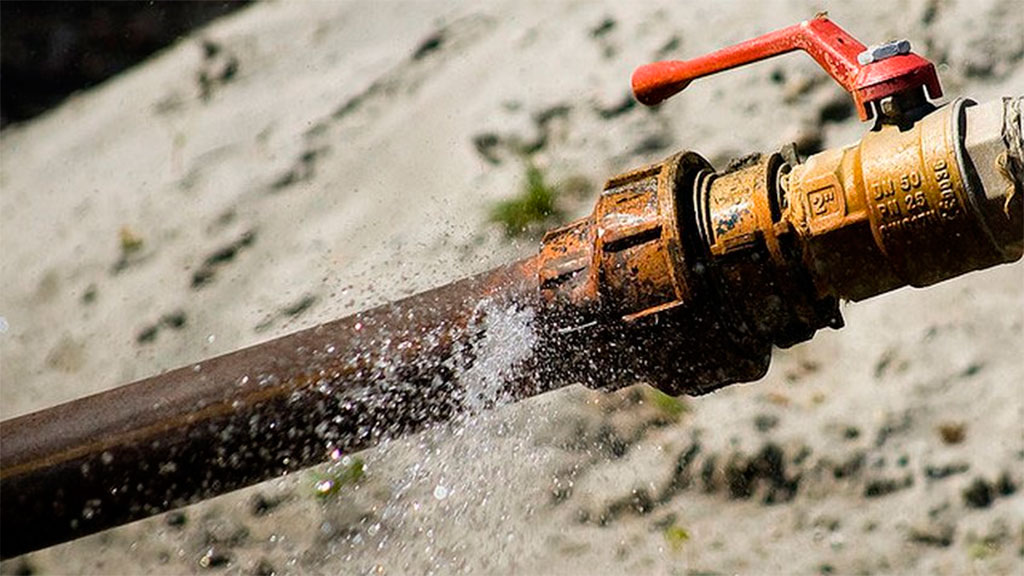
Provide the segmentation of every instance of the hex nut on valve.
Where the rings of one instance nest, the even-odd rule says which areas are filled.
[[[866,65],[896,56],[910,53],[911,49],[911,45],[908,40],[904,40],[893,41],[871,46],[856,56],[858,63],[862,65]]]
[[[970,197],[974,206],[982,216],[982,221],[993,241],[1010,258],[1019,258],[1024,248],[1019,239],[1019,231],[1024,224],[1022,220],[1022,176],[1020,168],[1022,159],[1021,125],[1024,108],[1024,97],[997,99],[980,105],[967,107],[965,111],[964,157],[962,161],[971,168],[974,175]]]

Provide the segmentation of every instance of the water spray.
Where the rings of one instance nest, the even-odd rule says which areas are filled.
[[[800,159],[792,147],[746,157],[719,169],[689,150],[608,180],[591,215],[547,233],[534,257],[387,305],[0,424],[0,556],[8,558],[167,511],[326,461],[472,412],[576,383],[609,390],[642,381],[673,395],[702,394],[732,383],[754,381],[766,374],[772,349],[809,340],[819,328],[841,328],[840,300],[863,300],[907,285],[922,287],[1021,258],[1024,251],[1022,97],[1004,98],[979,105],[964,98],[936,107],[941,88],[933,65],[902,41],[867,47],[822,16],[693,60],[642,65],[633,76],[634,95],[644,104],[656,104],[703,76],[794,50],[806,51],[853,96],[860,118],[874,124],[859,142]],[[523,337],[514,354],[496,354],[494,342],[507,337],[510,322]]]

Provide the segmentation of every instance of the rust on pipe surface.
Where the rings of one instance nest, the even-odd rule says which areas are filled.
[[[1017,259],[1024,253],[1022,98],[1008,98],[977,106],[963,99],[937,110],[926,98],[941,95],[933,64],[897,45],[867,48],[825,18],[817,18],[689,62],[658,63],[639,69],[633,79],[637,97],[649,104],[670,96],[695,78],[796,49],[806,50],[852,94],[862,120],[875,113],[879,122],[860,142],[800,160],[791,148],[741,159],[718,171],[696,152],[682,152],[662,161],[609,179],[591,215],[549,232],[532,258],[340,320],[0,424],[0,557],[6,558],[150,516],[321,462],[337,451],[348,453],[452,419],[454,415],[528,397],[574,382],[607,389],[643,381],[671,394],[701,394],[732,383],[757,380],[768,368],[772,346],[785,347],[810,339],[818,329],[843,326],[838,301],[865,299],[906,285],[923,286]]]
[[[8,557],[135,520],[322,462],[333,449],[349,453],[449,418],[476,402],[496,401],[500,398],[474,398],[462,372],[472,363],[473,345],[496,315],[530,314],[536,298],[536,261],[528,260],[391,304],[36,413],[2,423],[2,552]],[[542,379],[514,380],[512,372],[502,393],[511,400],[542,391],[547,383]]]
[[[850,147],[823,151],[802,162],[789,148],[740,160],[717,172],[701,155],[689,151],[609,179],[591,215],[547,233],[537,256],[375,309],[66,404],[3,422],[0,426],[0,555],[6,558],[156,514],[324,461],[332,451],[352,452],[445,421],[457,414],[527,397],[575,382],[606,389],[644,381],[672,394],[701,394],[732,383],[756,380],[767,371],[772,347],[805,342],[820,328],[842,326],[838,300],[870,297],[906,285],[922,286],[1020,258],[1024,244],[1021,121],[1024,98],[1008,98],[977,106],[962,100],[928,114],[911,127],[881,126]],[[524,340],[495,356],[510,327],[524,331]]]

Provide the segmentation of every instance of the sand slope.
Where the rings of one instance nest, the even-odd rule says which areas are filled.
[[[279,335],[493,266],[536,249],[535,239],[510,241],[486,218],[493,202],[516,194],[525,171],[515,150],[528,149],[552,182],[589,180],[590,197],[564,199],[568,212],[584,214],[604,177],[690,147],[716,162],[797,139],[830,147],[854,141],[864,129],[809,58],[798,54],[696,84],[655,113],[628,105],[628,78],[633,66],[656,58],[692,56],[814,15],[821,3],[793,1],[691,5],[681,3],[495,2],[268,3],[250,7],[197,33],[139,67],[0,137],[0,350],[0,415],[5,419]],[[1008,573],[1021,569],[1024,550],[1024,308],[1024,266],[1015,264],[924,290],[908,290],[843,308],[848,327],[778,354],[765,381],[686,401],[685,414],[667,414],[639,387],[610,396],[573,388],[366,453],[365,479],[325,504],[313,498],[313,471],[3,564],[5,574],[29,567],[43,573],[185,573],[218,570],[236,573],[733,573]],[[983,0],[827,6],[833,18],[866,43],[899,36],[939,63],[946,94],[985,99],[1024,91],[1024,12],[1017,1]]]

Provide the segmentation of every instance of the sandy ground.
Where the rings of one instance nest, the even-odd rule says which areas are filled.
[[[526,169],[516,150],[526,149],[552,182],[590,182],[586,195],[562,199],[569,214],[585,213],[604,177],[689,147],[720,164],[733,156],[798,140],[810,147],[849,144],[863,131],[838,91],[806,56],[796,55],[698,83],[655,113],[627,103],[629,73],[637,64],[663,57],[687,57],[804,19],[826,7],[835,20],[866,42],[904,36],[938,64],[947,94],[983,100],[1024,90],[1024,11],[1017,1],[904,1],[859,5],[796,1],[706,3],[493,2],[263,3],[220,20],[124,75],[72,99],[44,117],[0,134],[0,417],[9,418],[305,327],[497,265],[536,250],[536,239],[510,240],[486,218],[495,201],[515,195]],[[1016,264],[843,307],[848,327],[777,354],[764,381],[685,401],[681,414],[658,406],[644,387],[609,395],[574,387],[367,452],[365,477],[323,502],[313,494],[323,467],[1,564],[3,573],[551,573],[556,574],[875,573],[1006,574],[1024,570],[1024,266]]]

